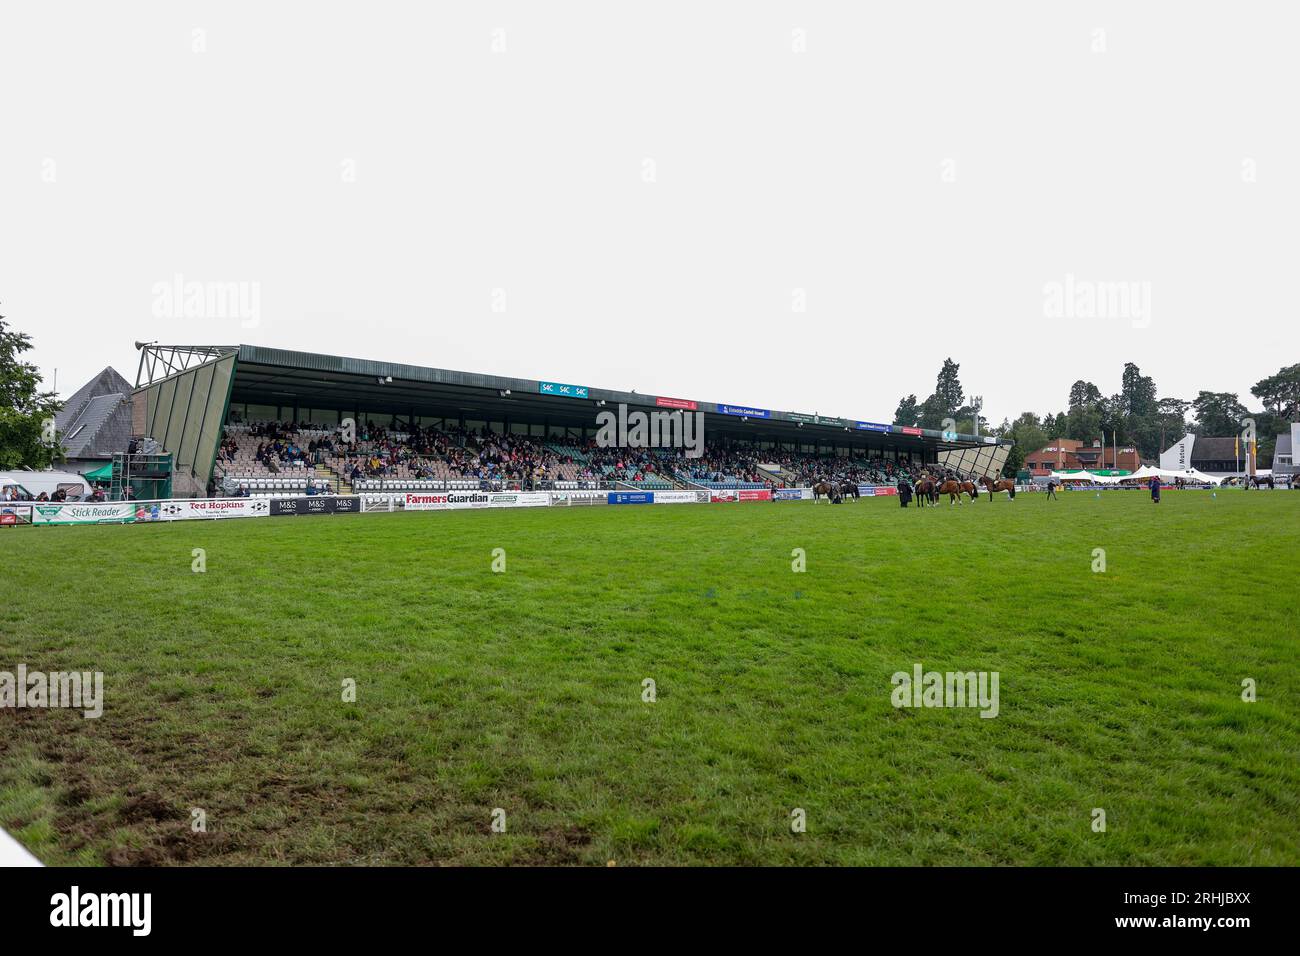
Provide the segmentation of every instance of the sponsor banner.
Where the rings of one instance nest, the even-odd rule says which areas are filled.
[[[636,504],[653,504],[656,499],[656,492],[608,492],[608,504],[613,505]]]
[[[710,491],[710,499],[714,502],[734,502],[739,500],[739,496],[737,490],[715,490]]]
[[[803,496],[803,489],[775,489],[773,492],[773,499],[778,501],[795,500],[802,500]]]
[[[663,397],[656,397],[656,406],[661,407],[694,411],[698,409],[698,403],[695,401],[682,399]]]
[[[439,510],[488,507],[489,501],[489,494],[485,492],[455,491],[425,493],[405,493],[405,510]]]
[[[653,504],[709,503],[710,497],[708,491],[655,491]]]
[[[552,503],[550,493],[544,492],[503,492],[489,494],[489,507],[527,507],[548,506]]]
[[[539,394],[584,399],[588,398],[588,386],[583,386],[541,381],[539,385]]]
[[[738,500],[743,502],[746,501],[770,501],[772,498],[772,493],[770,489],[742,489],[738,491]]]
[[[608,503],[606,492],[586,490],[577,491],[554,492],[550,494],[552,506],[583,506],[604,505]]]
[[[898,489],[894,486],[874,486],[872,492],[872,496],[898,496]]]
[[[265,516],[271,512],[270,502],[266,499],[240,498],[223,498],[219,499],[183,499],[133,503],[136,507],[135,521],[141,522]]]
[[[770,410],[754,408],[746,406],[724,405],[718,405],[717,409],[719,413],[728,415],[755,418],[770,418],[771,414]]]
[[[358,513],[360,509],[360,499],[356,496],[301,496],[292,498],[271,500],[271,514],[279,516],[290,515],[306,515],[348,513]]]
[[[793,421],[806,424],[818,424],[831,426],[842,427],[847,424],[845,420],[833,417],[816,415],[810,415],[799,413],[787,413],[787,419]]]
[[[136,521],[136,502],[107,502],[97,503],[81,502],[70,503],[36,504],[32,506],[32,524],[38,525],[98,524],[103,523],[127,523]]]
[[[32,523],[32,505],[5,505],[0,511],[0,526],[13,526]]]
[[[923,436],[923,431],[921,428],[908,426],[901,426],[900,430],[902,434],[917,436]]]
[[[868,422],[859,422],[855,423],[858,430],[864,430],[876,432],[889,433],[893,427],[887,424]]]

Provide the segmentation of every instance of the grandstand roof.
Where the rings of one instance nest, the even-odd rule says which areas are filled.
[[[237,353],[230,401],[264,405],[337,408],[364,413],[478,418],[487,415],[521,421],[547,420],[553,424],[594,427],[596,408],[622,403],[648,410],[672,411],[677,409],[705,412],[710,432],[749,438],[759,434],[793,441],[801,428],[800,439],[826,441],[849,432],[870,445],[915,446],[944,449],[1000,444],[995,438],[895,426],[888,422],[833,418],[816,414],[606,389],[579,383],[560,383],[246,345],[233,346],[142,346],[158,355],[142,359],[140,388],[186,368],[185,353],[196,357],[202,362]],[[164,374],[143,376],[147,361],[150,370],[157,366]]]

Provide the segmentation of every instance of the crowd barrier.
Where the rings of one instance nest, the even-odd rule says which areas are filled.
[[[576,490],[527,492],[450,491],[301,496],[274,498],[228,498],[111,502],[29,502],[0,504],[0,525],[69,525],[147,523],[178,521],[411,511],[432,511],[503,508],[610,505],[653,505],[735,503],[758,501],[812,500],[811,489],[781,489],[629,491]],[[865,485],[859,487],[862,496],[897,495],[894,487]]]

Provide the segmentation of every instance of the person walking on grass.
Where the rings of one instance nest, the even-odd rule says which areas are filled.
[[[1153,475],[1150,480],[1149,485],[1153,503],[1158,504],[1160,501],[1160,479],[1158,475]]]
[[[1054,479],[1049,479],[1047,486],[1047,496],[1048,500],[1056,499],[1056,483]]]

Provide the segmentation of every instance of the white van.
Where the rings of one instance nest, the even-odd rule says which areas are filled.
[[[0,472],[0,504],[9,498],[9,488],[13,487],[19,498],[25,500],[33,500],[43,492],[51,498],[57,490],[61,489],[66,493],[68,500],[81,500],[87,498],[92,492],[91,487],[81,475],[75,473],[59,471],[20,471]]]

